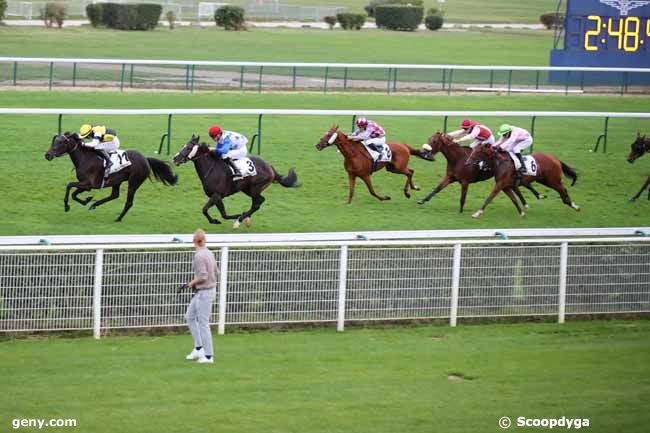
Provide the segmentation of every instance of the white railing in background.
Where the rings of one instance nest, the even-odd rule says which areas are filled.
[[[472,231],[470,239],[464,231],[441,231],[437,239],[433,231],[413,232],[378,232],[334,234],[253,235],[251,241],[240,235],[210,235],[209,247],[214,251],[221,268],[219,299],[211,320],[223,334],[226,325],[307,322],[337,322],[337,330],[343,330],[346,321],[431,319],[446,318],[454,327],[460,317],[556,316],[561,323],[570,314],[641,313],[650,311],[650,227],[614,229],[543,229],[546,238],[524,238],[543,231],[530,229]],[[72,237],[39,236],[62,245],[30,245],[14,237],[1,239],[0,256],[0,332],[91,329],[97,339],[103,329],[184,326],[183,314],[190,295],[175,290],[191,278],[192,250],[187,243],[190,235],[161,235],[182,241],[163,243],[155,235],[139,237],[152,244],[120,244],[125,237],[77,239],[80,244],[72,245]],[[496,235],[521,236],[516,239],[472,239]],[[88,245],[101,240],[107,244]]]

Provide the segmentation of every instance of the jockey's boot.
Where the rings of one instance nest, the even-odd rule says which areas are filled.
[[[520,174],[522,174],[526,173],[526,168],[525,166],[523,157],[521,153],[515,153],[515,154],[519,160],[521,165],[520,166],[519,170],[518,170]]]
[[[112,166],[112,162],[108,153],[106,150],[96,150],[99,155],[106,163],[104,171],[104,177],[108,177],[108,174]]]
[[[225,162],[230,166],[233,171],[232,179],[233,181],[240,180],[243,178],[241,173],[237,167],[234,163],[234,161],[230,158],[224,158]]]

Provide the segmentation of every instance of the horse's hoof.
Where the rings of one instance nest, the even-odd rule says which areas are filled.
[[[540,194],[538,198],[538,200],[545,199],[546,197],[545,195],[541,194]]]
[[[522,212],[524,211],[520,212],[520,216],[523,217],[527,216],[526,215],[526,212]]]
[[[244,222],[247,227],[250,227],[252,225],[252,221],[250,217],[248,217],[244,219]]]
[[[212,224],[220,224],[222,223],[218,220],[213,220],[209,222]]]
[[[406,192],[404,194],[406,198],[410,198],[411,197],[410,193]]]
[[[527,204],[525,204],[524,207],[524,209],[528,210],[529,209],[529,205]]]
[[[481,216],[483,212],[480,210],[478,211],[473,214],[472,213],[472,217],[476,219],[480,218],[480,216]]]
[[[421,199],[422,200],[418,200],[417,203],[418,205],[422,205],[426,202],[425,201]]]
[[[580,206],[579,206],[572,202],[571,205],[572,208],[578,212],[581,210]]]
[[[65,212],[69,212],[70,210],[70,206],[67,204],[64,205],[64,210]]]
[[[634,197],[632,198],[631,198],[627,201],[630,203],[632,203],[636,201],[636,198]]]
[[[96,210],[96,206],[97,208],[96,204],[91,205],[88,209],[89,211],[93,211]]]
[[[236,220],[233,225],[233,228],[238,229],[240,227],[241,223],[239,220]]]
[[[413,189],[418,191],[421,190],[420,186],[416,185],[415,184]]]
[[[390,196],[389,196],[384,196],[383,200],[387,201],[392,199],[391,198]]]

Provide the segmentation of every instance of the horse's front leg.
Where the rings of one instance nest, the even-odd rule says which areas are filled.
[[[77,202],[84,206],[88,204],[92,199],[94,197],[90,196],[82,200],[78,196],[80,193],[89,191],[89,189],[85,188],[77,188],[72,193],[71,198]]]
[[[497,194],[502,190],[502,186],[497,183],[492,191],[485,201],[482,207],[471,216],[474,218],[480,218],[480,216],[484,213],[485,209],[492,201]]]
[[[349,187],[349,191],[348,204],[351,204],[353,198],[356,181],[356,175],[354,175],[350,173],[348,173]]]
[[[219,201],[222,198],[217,194],[213,194],[210,198],[207,203],[203,206],[202,212],[206,217],[208,220],[210,224],[220,224],[222,223],[218,220],[211,217],[208,212],[209,209],[216,204],[216,202],[213,198],[217,197]]]
[[[643,192],[650,184],[650,176],[649,176],[646,181],[645,183],[636,195],[629,200],[630,202],[634,202],[635,201],[640,197]],[[649,191],[648,200],[650,200],[650,189]]]
[[[87,185],[81,182],[71,182],[67,184],[64,199],[64,209],[66,213],[70,210],[69,201],[70,192],[72,188],[76,188],[86,190],[91,188]]]
[[[505,194],[509,197],[516,208],[518,213],[522,216],[525,216],[525,212],[521,209],[512,188],[507,188],[503,190]],[[521,202],[527,207],[527,205],[521,194],[521,192],[515,186],[515,190],[520,199],[524,201]]]
[[[417,203],[421,205],[429,201],[434,196],[443,189],[451,183],[452,181],[450,176],[445,176],[439,185],[426,196],[422,199],[420,199]]]
[[[368,189],[371,195],[382,201],[389,200],[391,199],[391,197],[386,195],[387,196],[381,196],[376,193],[373,186],[369,175],[364,175],[366,176],[361,176],[362,180],[366,183]]]
[[[521,192],[518,187],[515,186],[513,189],[514,192],[519,199],[522,204],[524,209],[526,210],[529,209],[529,206],[525,198]]]

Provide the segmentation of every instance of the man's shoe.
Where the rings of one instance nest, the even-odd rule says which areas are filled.
[[[193,349],[191,353],[186,356],[187,361],[188,360],[200,360],[200,359],[205,357],[205,354],[203,348],[199,350]]]
[[[203,364],[213,364],[214,362],[214,356],[208,358],[204,356],[203,356],[199,358],[197,362]]]

